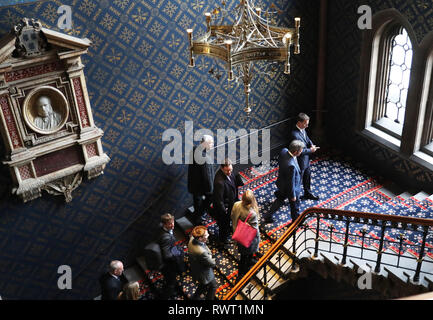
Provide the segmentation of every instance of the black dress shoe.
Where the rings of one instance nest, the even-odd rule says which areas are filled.
[[[320,199],[320,198],[312,194],[308,194],[303,196],[302,195],[301,199],[305,199],[316,200],[316,201]]]

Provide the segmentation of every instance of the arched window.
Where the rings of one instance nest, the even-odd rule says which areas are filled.
[[[375,103],[374,117],[372,120],[372,125],[398,139],[401,138],[404,123],[408,90],[411,71],[412,59],[413,52],[412,45],[406,30],[400,27],[394,29],[398,29],[388,35],[386,40],[391,44],[384,47],[387,52],[384,52],[385,74],[377,80],[384,82],[384,96],[377,95]]]
[[[395,9],[387,9],[376,14],[373,18],[373,29],[364,31],[361,58],[360,83],[358,99],[357,130],[360,134],[372,140],[427,168],[433,171],[433,31],[426,35],[420,45],[417,41],[415,34],[407,19]]]

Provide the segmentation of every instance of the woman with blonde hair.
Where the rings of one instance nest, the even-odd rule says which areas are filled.
[[[140,296],[139,288],[139,284],[136,280],[136,282],[130,282],[125,284],[123,288],[123,290],[120,296],[120,300],[139,300]]]
[[[259,249],[260,238],[259,225],[259,210],[256,199],[252,190],[247,189],[242,196],[241,201],[237,201],[234,205],[231,214],[232,224],[233,228],[233,232],[235,231],[238,223],[239,219],[247,223],[251,226],[257,230],[257,234],[248,248],[244,247],[242,244],[238,243],[238,250],[241,256],[239,264],[239,270],[238,279],[244,276],[248,271],[255,263],[253,256]],[[249,221],[245,221],[250,213],[251,214],[248,220]]]

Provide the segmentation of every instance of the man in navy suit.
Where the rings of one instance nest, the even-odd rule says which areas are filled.
[[[230,159],[225,159],[225,161],[215,175],[214,182],[213,202],[214,216],[219,228],[219,238],[220,244],[227,246],[230,240],[231,226],[230,227],[231,215],[231,211],[235,202],[238,201],[238,187],[243,186],[244,184],[239,174],[233,174],[233,167]]]
[[[298,209],[299,211],[299,198],[301,186],[301,171],[296,157],[300,155],[304,147],[304,143],[299,140],[294,140],[289,144],[289,149],[283,148],[279,156],[279,168],[278,177],[276,182],[277,190],[275,193],[276,199],[272,204],[269,212],[263,215],[263,219],[265,223],[271,223],[274,221],[272,215],[285,203],[285,199],[289,198],[292,222],[299,216]]]
[[[299,140],[303,142],[305,146],[302,152],[298,157],[298,163],[301,170],[301,174],[304,193],[301,198],[304,199],[319,200],[319,197],[315,196],[311,191],[311,178],[310,159],[310,155],[316,152],[320,147],[315,146],[311,140],[308,136],[305,130],[308,127],[310,118],[304,113],[300,113],[297,118],[297,122],[291,133],[291,140]]]

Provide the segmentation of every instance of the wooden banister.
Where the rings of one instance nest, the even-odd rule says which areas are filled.
[[[372,213],[351,211],[322,208],[313,207],[304,211],[295,221],[291,223],[286,231],[261,258],[222,300],[231,300],[237,293],[250,279],[253,275],[257,273],[270,258],[271,258],[296,230],[303,222],[307,216],[314,214],[318,214],[340,216],[351,218],[359,218],[365,220],[365,219],[398,223],[416,225],[427,227],[433,226],[433,220],[431,219],[415,218],[411,217]],[[364,223],[360,221],[359,223]]]

